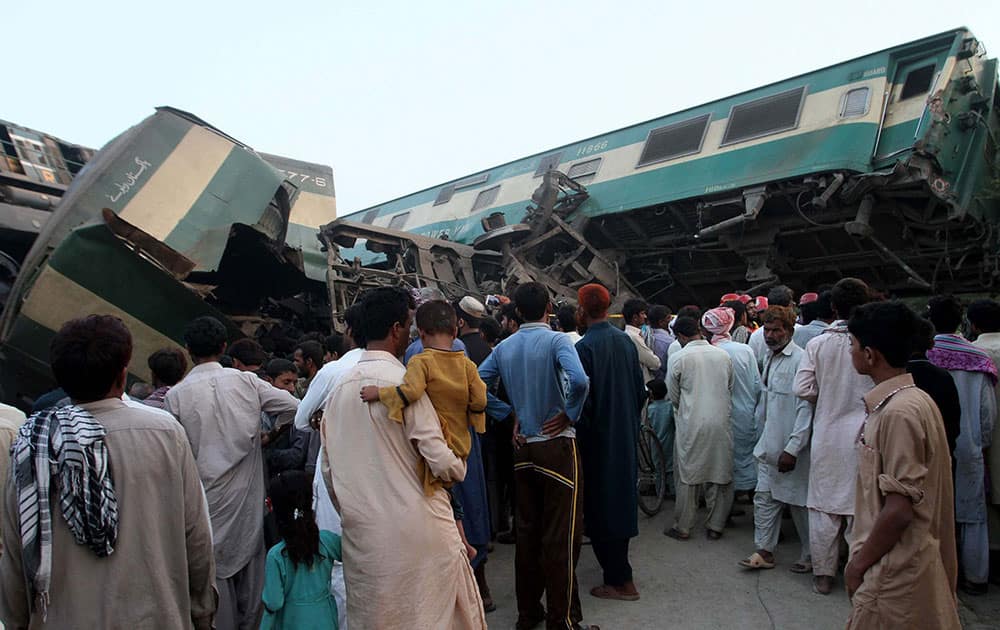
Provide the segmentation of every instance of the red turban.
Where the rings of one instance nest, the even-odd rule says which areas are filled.
[[[747,304],[751,301],[752,297],[746,294],[743,294],[738,296],[739,301],[743,303],[745,305]]]
[[[813,292],[808,292],[801,296],[799,304],[800,306],[808,304],[817,301],[819,297],[817,293]]]
[[[723,342],[731,340],[730,332],[735,322],[734,311],[727,307],[720,307],[707,311],[702,318],[702,326],[712,334],[712,344],[717,345]]]
[[[610,295],[607,289],[599,284],[593,283],[582,286],[578,292],[578,301],[580,306],[587,315],[593,318],[599,318],[606,315],[611,303]]]
[[[756,299],[755,304],[757,311],[763,311],[767,309],[769,305],[766,297],[762,296],[758,296]]]
[[[737,301],[741,298],[738,294],[734,293],[728,293],[723,295],[720,301],[720,305],[730,301]]]

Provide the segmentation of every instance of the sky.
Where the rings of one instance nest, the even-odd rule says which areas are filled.
[[[483,169],[955,27],[968,26],[994,57],[1000,52],[1000,2],[978,0],[952,4],[921,0],[902,2],[715,1],[710,3],[616,0],[465,2],[370,0],[366,2],[175,0],[168,2],[7,1],[3,9],[5,63],[0,118],[96,148],[166,104],[191,112],[257,150],[333,166],[340,216]]]

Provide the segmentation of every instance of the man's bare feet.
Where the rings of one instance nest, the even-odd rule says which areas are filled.
[[[825,576],[819,575],[813,578],[813,591],[822,595],[829,595],[833,588],[834,578],[831,576]]]

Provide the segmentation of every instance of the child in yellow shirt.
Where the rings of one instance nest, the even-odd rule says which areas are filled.
[[[389,409],[389,418],[402,423],[403,409],[426,393],[438,415],[445,441],[456,456],[466,460],[472,447],[470,428],[478,433],[485,433],[486,386],[479,376],[477,366],[460,351],[452,350],[457,334],[457,318],[454,308],[445,301],[435,300],[424,303],[416,310],[416,323],[424,350],[409,361],[403,383],[399,386],[379,388],[373,385],[362,387],[361,398],[368,403],[381,402]],[[428,466],[421,460],[419,474],[423,480],[425,493],[429,495],[442,486],[448,490],[460,535],[471,561],[477,552],[467,541],[462,523],[464,514],[461,506],[448,484],[433,476]]]

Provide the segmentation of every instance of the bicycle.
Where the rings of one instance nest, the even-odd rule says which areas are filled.
[[[667,490],[667,481],[666,460],[662,445],[655,432],[650,425],[647,417],[644,412],[637,437],[638,465],[637,485],[639,506],[643,513],[650,517],[655,516],[661,510]]]

